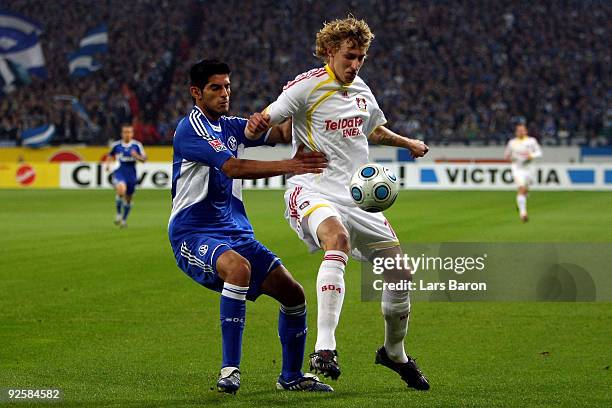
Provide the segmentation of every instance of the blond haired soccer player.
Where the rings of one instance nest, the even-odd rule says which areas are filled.
[[[370,89],[358,75],[374,35],[365,21],[351,17],[326,23],[316,36],[316,55],[325,62],[325,66],[300,74],[285,86],[281,95],[259,115],[259,120],[273,125],[292,117],[293,150],[297,152],[299,146],[306,145],[308,150],[323,152],[329,161],[328,167],[319,175],[296,175],[288,179],[288,188],[285,194],[286,217],[291,227],[313,252],[320,248],[325,252],[317,276],[318,329],[315,349],[310,361],[311,369],[335,379],[340,375],[335,335],[345,294],[344,273],[349,254],[359,260],[372,260],[376,257],[394,257],[402,252],[397,236],[382,213],[368,213],[356,207],[351,198],[348,187],[350,178],[356,169],[369,161],[368,142],[408,149],[416,157],[422,157],[429,149],[423,142],[398,135],[385,127],[386,119]],[[429,384],[412,358],[406,355],[404,345],[410,309],[409,293],[384,290],[382,297],[382,310],[385,322],[385,342],[377,352],[375,361],[397,372],[409,386],[422,390],[429,390]],[[386,281],[411,278],[409,271],[388,271],[383,275]]]
[[[531,162],[535,159],[542,157],[542,151],[540,146],[536,139],[529,136],[526,125],[522,123],[518,123],[515,128],[515,137],[508,141],[504,155],[504,159],[512,161],[512,174],[518,189],[516,198],[516,202],[519,213],[520,220],[524,223],[528,221],[527,203],[528,191],[529,185],[533,183],[534,177],[534,170]]]

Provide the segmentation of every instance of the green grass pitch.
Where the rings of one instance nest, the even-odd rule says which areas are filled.
[[[375,351],[383,341],[383,323],[378,304],[359,301],[359,265],[351,260],[346,275],[348,292],[337,335],[343,373],[330,396],[275,391],[275,382],[280,369],[280,347],[276,333],[277,303],[265,297],[247,305],[247,322],[244,339],[242,387],[236,397],[213,391],[220,362],[218,295],[198,286],[176,267],[165,232],[171,202],[168,191],[138,191],[126,231],[113,226],[114,193],[107,191],[4,191],[0,193],[0,388],[62,388],[65,394],[62,406],[172,407],[195,406],[440,407],[612,406],[612,303],[413,303],[407,351],[415,357],[432,384],[430,392],[409,391],[395,374],[373,363]],[[534,192],[529,201],[531,222],[521,225],[514,208],[514,192],[468,192],[403,192],[394,207],[386,213],[403,242],[475,241],[480,242],[612,242],[612,192]],[[278,254],[307,291],[310,333],[306,351],[312,350],[316,329],[314,282],[321,254],[310,255],[283,219],[282,191],[247,191],[243,196],[258,239]]]

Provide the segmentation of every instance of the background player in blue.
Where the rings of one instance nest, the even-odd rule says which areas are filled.
[[[120,165],[113,173],[112,177],[114,186],[116,190],[116,213],[115,224],[123,228],[127,227],[127,218],[130,212],[132,197],[135,191],[137,181],[136,162],[146,162],[146,156],[143,145],[138,141],[133,139],[134,130],[131,125],[126,124],[122,126],[121,135],[121,140],[113,143],[107,157],[106,166],[106,171],[109,171],[111,162],[116,159],[119,161]]]
[[[245,322],[245,299],[254,300],[261,294],[269,295],[280,302],[278,331],[282,347],[282,370],[277,382],[277,389],[317,391],[334,391],[329,385],[323,383],[314,375],[301,373],[307,329],[304,291],[274,254],[256,240],[242,201],[241,178],[261,178],[290,173],[301,174],[306,172],[319,173],[326,167],[326,160],[321,153],[304,153],[301,148],[293,159],[278,161],[259,161],[238,159],[245,148],[287,139],[288,128],[276,127],[263,134],[268,127],[261,115],[255,114],[248,123],[246,119],[223,116],[229,112],[230,92],[230,70],[226,63],[205,59],[190,68],[190,93],[194,102],[193,110],[179,122],[173,140],[172,210],[169,222],[169,237],[178,266],[194,280],[205,287],[220,292],[220,313],[222,340],[222,366],[217,385],[220,392],[235,393],[240,387],[240,365],[243,333]],[[250,137],[246,138],[245,130],[248,125]]]

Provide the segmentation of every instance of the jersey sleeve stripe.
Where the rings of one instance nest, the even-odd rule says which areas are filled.
[[[325,74],[326,73],[325,68],[321,68],[315,69],[299,75],[297,78],[287,83],[283,89],[283,91],[302,81],[313,77],[318,77]]]
[[[189,116],[189,120],[194,130],[198,135],[207,140],[213,140],[214,138],[207,133],[202,122],[201,121],[198,117],[198,113],[195,110],[191,112]]]

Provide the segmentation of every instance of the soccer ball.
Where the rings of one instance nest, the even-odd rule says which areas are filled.
[[[368,212],[378,212],[386,210],[393,204],[397,197],[399,189],[399,184],[396,175],[386,167],[375,163],[369,163],[360,167],[354,174],[351,179],[350,186],[350,191],[353,201],[362,209]]]

